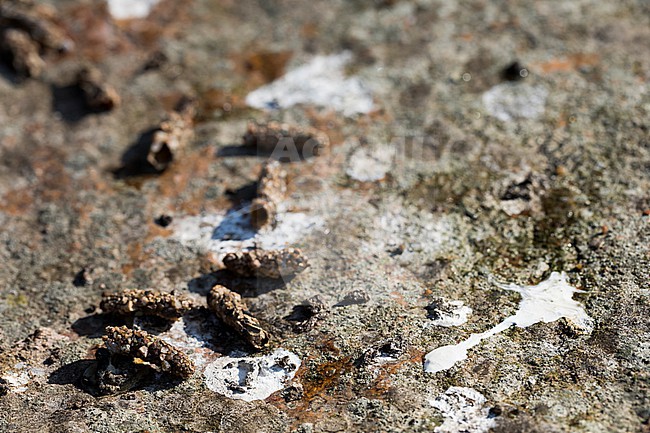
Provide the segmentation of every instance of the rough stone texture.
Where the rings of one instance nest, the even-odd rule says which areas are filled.
[[[386,1],[161,1],[146,19],[114,22],[101,1],[63,0],[51,3],[76,49],[67,56],[48,56],[40,78],[18,81],[4,58],[0,70],[0,138],[0,378],[0,431],[153,431],[305,432],[430,431],[444,423],[444,414],[427,402],[452,387],[472,388],[484,396],[498,432],[647,432],[650,413],[650,293],[648,286],[650,227],[649,143],[650,9],[647,1],[508,2]],[[251,120],[262,124],[273,120],[317,129],[329,135],[329,150],[314,158],[284,165],[290,179],[286,208],[320,215],[326,223],[303,237],[297,245],[310,259],[311,267],[291,281],[269,286],[261,282],[246,293],[248,306],[277,339],[277,346],[297,354],[303,362],[293,381],[302,385],[302,395],[286,402],[280,391],[264,401],[231,400],[206,389],[200,373],[179,384],[162,379],[144,388],[96,400],[77,385],[107,325],[117,325],[94,312],[104,292],[129,287],[200,292],[200,282],[223,280],[222,271],[206,266],[206,250],[173,237],[174,222],[164,229],[153,222],[161,213],[175,217],[221,213],[250,200],[264,157],[241,150],[241,138]],[[245,107],[247,93],[318,55],[351,51],[349,71],[373,89],[376,110],[368,115],[347,117],[326,108],[302,106],[266,112]],[[572,284],[586,292],[575,296],[595,322],[591,335],[576,334],[564,320],[508,330],[474,348],[465,362],[443,373],[425,374],[422,363],[424,353],[486,330],[516,311],[520,295],[497,288],[489,279],[529,286],[541,282],[553,271],[566,271]],[[163,172],[117,177],[113,174],[141,134],[155,126],[184,96],[198,99],[194,140]],[[546,90],[543,112],[499,120],[483,103],[483,94],[502,82],[503,71],[516,60],[529,74],[509,85]],[[121,105],[108,113],[89,113],[73,84],[80,66],[85,60],[100,68],[121,97]],[[382,179],[366,183],[345,175],[350,154],[388,147],[397,153]],[[312,326],[295,328],[288,319],[294,307],[317,295],[330,308],[356,289],[368,295],[368,302],[329,309]],[[438,298],[462,301],[474,311],[466,324],[447,328],[430,326],[425,307]],[[395,358],[355,363],[369,349],[382,347],[398,337],[404,348]],[[72,283],[83,268],[87,284]]]

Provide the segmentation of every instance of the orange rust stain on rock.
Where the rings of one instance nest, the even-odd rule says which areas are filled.
[[[560,72],[571,72],[583,67],[593,67],[599,63],[599,56],[596,54],[577,53],[564,58],[554,59],[541,63],[533,63],[531,66],[545,74]]]
[[[128,41],[120,32],[113,23],[105,3],[101,2],[91,2],[68,9],[66,15],[69,23],[68,30],[75,42],[75,50],[83,57],[95,61],[99,61],[111,53],[125,51],[131,45]]]
[[[56,149],[48,147],[42,147],[35,150],[32,155],[31,160],[32,169],[38,180],[36,188],[38,197],[45,202],[59,201],[65,198],[69,202],[73,194],[73,190],[71,187],[71,180],[65,170],[64,163],[64,154]]]
[[[279,52],[261,50],[259,51],[246,52],[242,54],[233,54],[232,58],[236,65],[237,72],[247,74],[248,78],[247,84],[253,87],[259,86],[275,80],[284,74],[286,65],[292,56],[292,51],[277,51]]]
[[[148,222],[147,227],[148,231],[144,241],[145,244],[150,242],[154,239],[158,237],[168,237],[174,232],[168,228],[164,228],[158,225],[153,222]]]
[[[127,255],[129,259],[127,263],[122,266],[122,273],[126,275],[130,275],[133,271],[133,270],[137,269],[144,260],[143,253],[143,244],[140,242],[135,242],[130,244],[127,248]]]
[[[13,190],[8,192],[4,195],[0,204],[0,210],[10,215],[15,216],[23,215],[25,213],[29,210],[33,203],[33,194],[31,188],[20,188],[22,189]]]
[[[323,396],[326,392],[334,387],[339,381],[341,376],[352,368],[352,360],[349,356],[334,360],[322,363],[315,367],[310,375],[304,375],[301,382],[304,388],[304,396],[303,400],[308,402],[312,400],[317,396]]]
[[[409,303],[405,300],[402,294],[398,291],[391,291],[390,294],[391,298],[395,300],[395,302],[401,306],[408,307]]]
[[[316,422],[328,415],[328,408],[344,397],[351,398],[351,393],[350,389],[333,391],[340,382],[341,376],[353,369],[353,359],[349,356],[339,357],[313,366],[314,356],[309,356],[302,364],[296,374],[295,380],[303,385],[303,397],[298,401],[287,404],[278,394],[267,401],[293,417],[293,428],[304,422]],[[341,354],[332,339],[323,340],[321,340],[315,349],[320,353],[330,353],[333,358]]]
[[[238,93],[215,88],[211,88],[201,93],[199,101],[199,116],[207,117],[209,112],[210,113],[217,110],[220,110],[225,113],[232,113],[246,109],[246,105],[243,96]]]
[[[160,195],[170,202],[174,209],[181,209],[185,212],[192,214],[198,214],[202,209],[214,207],[209,203],[204,200],[205,189],[199,189],[195,191],[188,197],[182,197],[186,194],[190,181],[195,178],[207,178],[210,165],[214,160],[214,150],[211,146],[193,152],[181,153],[163,174],[161,174],[158,180],[158,191]]]

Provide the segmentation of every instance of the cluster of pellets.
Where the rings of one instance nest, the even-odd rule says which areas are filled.
[[[118,327],[108,326],[103,337],[104,348],[96,352],[97,363],[103,367],[94,366],[86,373],[85,380],[101,392],[108,393],[123,389],[122,382],[128,382],[128,376],[139,370],[127,363],[125,359],[138,364],[144,364],[159,372],[183,379],[191,377],[195,370],[195,366],[189,357],[179,349],[144,330],[132,329],[125,326]],[[193,300],[174,292],[168,293],[151,290],[132,289],[103,295],[100,307],[104,313],[122,316],[153,316],[172,321],[178,320],[182,316],[199,307]],[[207,297],[207,305],[220,321],[239,335],[255,350],[261,350],[269,345],[270,335],[250,312],[239,294],[221,285],[217,285],[212,288]],[[298,248],[274,251],[250,251],[228,255],[224,260],[228,269],[241,276],[263,276],[269,278],[281,278],[301,272],[309,266],[307,260]],[[120,364],[125,372],[122,377],[114,373],[120,370],[115,366]]]
[[[142,373],[143,364],[153,370],[183,379],[191,377],[195,371],[195,366],[190,358],[178,348],[145,331],[124,326],[108,326],[103,337],[104,348],[97,350],[95,365],[85,373],[84,380],[102,393],[112,393],[124,390],[134,381],[133,377]],[[104,313],[122,316],[153,316],[171,321],[177,320],[189,312],[200,307],[192,300],[175,292],[167,293],[151,290],[132,289],[104,295],[99,307]],[[226,254],[223,260],[224,268],[239,277],[275,279],[287,278],[302,272],[309,266],[308,260],[298,248],[287,248],[279,250],[253,250]],[[241,336],[252,349],[261,350],[268,346],[271,338],[258,319],[251,314],[241,296],[223,285],[215,285],[207,295],[207,306],[222,323]],[[153,133],[146,160],[157,170],[163,171],[172,160],[174,153],[187,143],[191,137],[195,105],[188,103],[168,116]],[[251,224],[258,229],[275,223],[277,207],[287,194],[287,174],[276,160],[263,166],[258,184],[257,195],[251,205]],[[101,82],[93,70],[85,70],[82,79],[89,95],[95,95],[98,104],[110,98],[110,92],[96,84]],[[263,132],[248,130],[249,142],[255,137],[258,145],[270,146],[274,140],[268,136],[276,128],[272,125]]]

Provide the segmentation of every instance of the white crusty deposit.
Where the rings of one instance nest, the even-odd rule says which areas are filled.
[[[484,105],[489,114],[497,118],[502,121],[511,121],[518,118],[534,119],[543,115],[545,111],[546,100],[548,96],[548,92],[544,87],[518,83],[502,83],[494,86],[483,94],[482,99]]]
[[[457,363],[467,358],[468,350],[479,344],[483,340],[499,333],[513,326],[524,328],[540,322],[549,323],[564,317],[578,327],[586,332],[590,333],[593,327],[592,321],[580,303],[572,299],[573,293],[582,292],[569,284],[565,273],[553,272],[548,279],[534,286],[521,286],[514,284],[497,284],[500,288],[520,293],[522,298],[517,312],[486,332],[474,334],[459,344],[440,347],[428,353],[425,358],[424,368],[426,372],[433,373],[449,369]]]
[[[211,214],[183,217],[173,222],[171,226],[174,230],[174,237],[184,244],[196,244],[219,255],[256,248],[270,250],[290,247],[312,231],[324,225],[322,217],[315,215],[298,212],[285,212],[281,205],[277,215],[277,221],[274,227],[265,227],[259,230],[254,229],[250,223],[249,207],[231,211],[226,214]]]
[[[280,348],[267,355],[252,357],[227,356],[218,359],[207,366],[204,372],[206,386],[213,391],[228,397],[247,401],[264,400],[273,393],[286,387],[295,375],[301,363],[297,355],[287,350]]]
[[[432,406],[441,411],[445,419],[443,423],[434,429],[434,433],[456,433],[460,432],[469,433],[483,433],[496,426],[495,420],[489,416],[489,409],[485,407],[486,399],[482,394],[472,388],[458,387],[453,386],[449,388],[445,393],[440,395],[429,401]]]
[[[110,13],[115,19],[119,20],[140,18],[144,18],[148,16],[151,10],[160,0],[108,0],[108,8]]]
[[[459,326],[467,322],[469,316],[473,310],[469,307],[464,305],[463,301],[456,301],[440,300],[434,303],[430,309],[432,317],[431,324],[436,326],[449,327]]]
[[[348,116],[360,113],[369,113],[373,108],[373,99],[371,94],[359,77],[346,77],[344,68],[352,59],[351,53],[344,52],[339,54],[326,56],[320,55],[313,58],[307,63],[292,70],[282,77],[271,83],[255,90],[247,95],[246,102],[249,106],[260,109],[286,108],[299,104],[306,104],[329,108],[339,111]]]

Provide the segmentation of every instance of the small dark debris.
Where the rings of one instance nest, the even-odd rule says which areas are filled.
[[[173,221],[173,217],[168,215],[162,214],[164,215],[161,215],[153,221],[156,223],[156,224],[164,228],[169,226],[172,222]]]
[[[372,364],[379,358],[397,359],[403,354],[406,348],[406,343],[400,336],[395,338],[392,338],[379,345],[366,350],[354,363],[356,367],[364,367]]]
[[[506,81],[517,81],[527,77],[529,73],[527,69],[520,64],[519,62],[515,61],[502,70],[501,74],[501,78]]]
[[[99,69],[91,66],[85,66],[77,73],[77,84],[83,94],[84,100],[88,108],[94,112],[100,112],[109,111],[118,106],[121,100],[118,93],[111,85],[107,83],[105,78]]]
[[[147,60],[143,66],[142,69],[143,72],[160,69],[164,65],[169,61],[167,56],[164,52],[160,51],[155,51]]]
[[[90,282],[89,279],[88,273],[86,268],[82,268],[75,276],[72,283],[76,287],[85,287]]]
[[[488,418],[494,418],[500,416],[502,413],[502,408],[499,406],[495,406],[491,408],[490,407],[488,414]]]
[[[281,393],[282,398],[287,402],[297,401],[301,399],[304,394],[304,390],[302,384],[298,383],[293,383],[282,390]]]
[[[359,290],[355,290],[346,294],[340,302],[335,305],[335,307],[343,307],[353,305],[366,304],[370,299],[370,298],[366,291]]]
[[[528,201],[531,199],[531,194],[532,180],[529,175],[526,179],[521,182],[514,184],[509,185],[504,193],[501,197],[501,200],[511,200],[522,199]]]
[[[315,297],[299,305],[294,306],[291,313],[284,319],[292,323],[295,332],[304,332],[312,328],[317,321],[322,317],[326,310],[325,304],[317,297]]]

